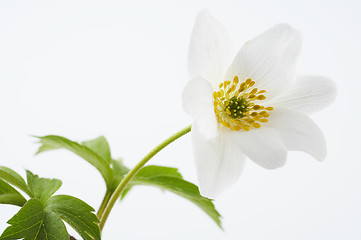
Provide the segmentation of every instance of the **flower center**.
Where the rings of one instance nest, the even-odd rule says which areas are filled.
[[[225,81],[219,85],[219,90],[213,93],[214,101],[214,109],[218,122],[223,126],[235,131],[243,130],[248,131],[252,128],[260,128],[262,123],[268,122],[269,112],[273,110],[273,107],[265,107],[261,105],[266,98],[264,94],[266,90],[259,90],[253,87],[256,82],[249,78],[240,84],[239,81],[238,76],[235,76],[232,81]]]

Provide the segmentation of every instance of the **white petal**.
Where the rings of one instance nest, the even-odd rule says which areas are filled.
[[[297,110],[306,113],[314,112],[318,111],[332,103],[336,97],[337,90],[335,83],[331,80],[325,77],[319,76],[298,76],[295,83],[292,88],[283,95],[276,99],[275,99],[273,104],[278,107]]]
[[[317,125],[307,116],[299,112],[282,109],[275,109],[272,113],[269,120],[269,127],[273,127],[278,131],[282,138],[284,143],[289,150],[303,151],[309,154],[318,160],[323,160],[326,156],[326,142],[323,134]]]
[[[207,138],[214,138],[217,134],[217,122],[216,117],[214,112],[213,97],[213,91],[211,86],[209,82],[205,80],[201,77],[196,77],[188,82],[183,92],[183,107],[186,112],[191,115],[196,123],[199,127],[201,134]]]
[[[253,129],[247,132],[229,132],[228,135],[239,149],[252,160],[259,165],[267,169],[273,169],[278,168],[282,166],[286,163],[287,155],[287,149],[283,143],[281,138],[277,131],[270,128],[262,127],[258,129]]]
[[[192,138],[193,142],[198,175],[198,181],[201,194],[206,197],[213,198],[219,194],[227,187],[234,183],[239,177],[244,166],[245,156],[240,152],[238,148],[233,145],[225,135],[221,133],[215,139],[209,140],[206,139],[199,133],[197,125],[192,125]]]
[[[203,11],[197,16],[190,43],[188,59],[188,66],[190,78],[200,75],[210,82],[215,86],[222,80],[226,69],[231,59],[231,42],[226,31],[221,23],[220,23],[206,11]]]
[[[257,87],[267,91],[266,96],[268,97],[273,97],[286,88],[288,84],[292,83],[295,77],[295,73],[296,63],[301,49],[302,39],[299,32],[286,24],[280,24],[275,26],[253,39],[245,43],[233,61],[226,74],[226,79],[230,80],[237,75],[242,81],[248,78],[254,79]]]

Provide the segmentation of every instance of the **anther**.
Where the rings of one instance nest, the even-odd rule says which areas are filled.
[[[261,111],[259,114],[262,116],[266,115],[268,113],[265,111]]]
[[[267,98],[263,95],[260,95],[256,98],[259,100],[263,100]]]
[[[244,125],[243,128],[245,131],[249,131],[250,130],[250,126],[248,125]]]
[[[257,110],[261,109],[261,106],[260,105],[257,105],[253,106],[254,111],[255,110]]]
[[[252,95],[253,95],[257,92],[257,88],[255,88],[249,93]]]
[[[233,78],[233,82],[236,84],[238,84],[239,81],[238,76],[236,76]]]

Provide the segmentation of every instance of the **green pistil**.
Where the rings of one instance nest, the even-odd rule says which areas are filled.
[[[248,101],[244,98],[238,98],[234,96],[232,98],[228,100],[225,104],[226,109],[225,110],[227,114],[228,115],[233,118],[242,118],[246,115],[243,114],[248,111],[248,107],[249,105]]]

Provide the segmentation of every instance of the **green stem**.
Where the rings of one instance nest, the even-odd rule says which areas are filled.
[[[177,139],[191,131],[191,125],[176,133],[161,143],[150,152],[132,169],[131,169],[120,183],[112,195],[107,205],[106,206],[102,216],[101,215],[99,226],[101,230],[102,230],[107,219],[114,205],[119,198],[126,187],[127,185],[143,166],[155,155],[165,147]]]
[[[109,201],[111,196],[112,196],[112,192],[108,190],[107,191],[105,195],[101,204],[97,213],[97,217],[100,219],[103,214],[104,211],[106,206],[107,205]]]

